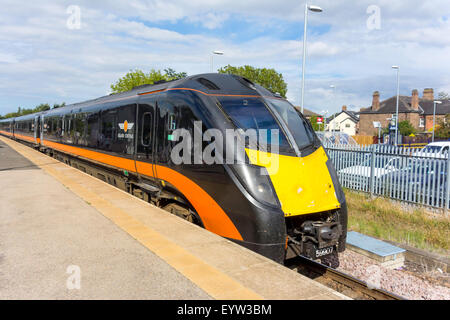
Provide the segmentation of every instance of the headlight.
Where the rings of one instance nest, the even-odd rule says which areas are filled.
[[[258,166],[245,164],[236,164],[231,167],[244,187],[254,198],[260,202],[274,206],[280,207],[278,199],[276,195],[269,176],[267,172],[266,168]]]

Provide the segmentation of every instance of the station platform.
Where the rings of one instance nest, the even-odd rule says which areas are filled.
[[[185,221],[104,182],[8,138],[0,136],[0,299],[209,299],[255,300],[266,299],[349,299],[343,295],[251,251]]]

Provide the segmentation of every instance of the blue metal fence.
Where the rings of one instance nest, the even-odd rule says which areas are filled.
[[[342,145],[324,145],[335,166],[341,185],[346,188],[386,197],[410,203],[438,208],[450,209],[450,161],[448,152],[442,153],[437,151],[427,152],[412,148],[403,148],[387,145],[356,146]]]

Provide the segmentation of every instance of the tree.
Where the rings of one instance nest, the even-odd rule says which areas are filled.
[[[309,121],[310,121],[311,124],[313,129],[315,130],[313,131],[318,131],[320,130],[320,126],[317,122],[317,118],[319,117],[315,116],[312,116]]]
[[[111,89],[113,93],[118,93],[128,91],[132,89],[137,86],[149,84],[153,84],[159,81],[169,81],[178,79],[186,77],[188,75],[184,72],[178,73],[174,70],[170,68],[164,70],[164,74],[159,70],[152,69],[149,73],[145,74],[142,70],[139,69],[131,70],[124,76],[119,79],[116,83],[111,85]]]
[[[39,105],[35,108],[30,111],[32,111],[31,113],[46,111],[51,109],[50,105],[47,103],[43,104],[43,103]]]
[[[444,121],[441,122],[435,132],[436,137],[444,139],[446,139],[450,138],[450,115],[448,114],[447,114]]]
[[[50,110],[51,109],[49,104],[47,103],[43,103],[33,108],[29,109],[25,108],[18,107],[18,108],[17,112],[13,112],[9,113],[2,117],[5,119],[10,118],[17,117],[34,113]],[[66,104],[64,103],[59,106],[63,106]]]
[[[164,69],[165,74],[169,81],[174,80],[182,79],[188,76],[186,72],[182,72],[178,73],[174,70],[170,68],[166,68],[168,69]]]
[[[448,93],[444,92],[439,92],[438,97],[439,100],[450,100],[450,95]]]
[[[409,121],[406,120],[404,121],[399,122],[398,126],[400,134],[403,136],[409,136],[416,133],[416,130]]]
[[[64,102],[60,104],[57,104],[57,103],[53,105],[53,109],[55,109],[65,107],[66,103]]]
[[[273,69],[261,68],[257,68],[247,65],[239,67],[235,67],[228,64],[227,66],[218,70],[219,73],[226,74],[232,74],[244,77],[245,78],[264,87],[274,93],[279,93],[282,97],[286,98],[287,89],[287,85],[283,78],[282,74],[277,72]]]

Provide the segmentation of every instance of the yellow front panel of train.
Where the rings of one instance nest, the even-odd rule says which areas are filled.
[[[270,154],[256,150],[246,149],[251,164],[262,166],[267,168],[273,185],[281,204],[284,213],[286,217],[326,211],[341,208],[337,199],[333,183],[326,164],[328,158],[322,146],[312,154],[302,158],[282,155]]]

